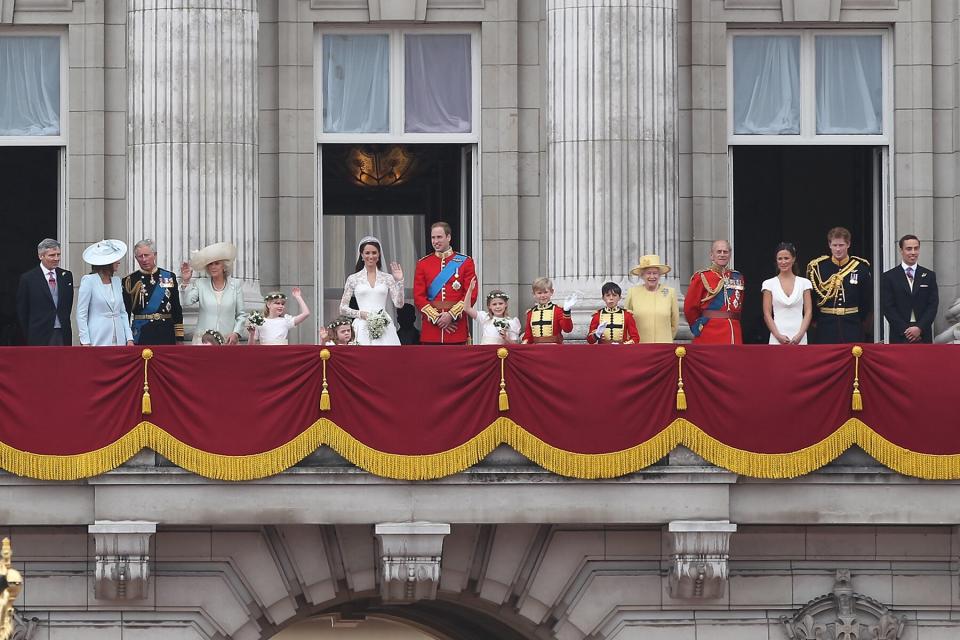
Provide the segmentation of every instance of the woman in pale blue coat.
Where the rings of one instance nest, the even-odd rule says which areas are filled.
[[[92,265],[92,272],[81,279],[78,296],[77,319],[80,344],[87,346],[117,346],[134,344],[132,333],[122,294],[121,281],[115,274],[119,268],[121,259],[126,253],[127,247],[122,241],[110,239],[99,242],[86,248],[83,254],[84,261]]]
[[[237,251],[235,246],[229,243],[215,243],[193,253],[189,263],[183,263],[181,267],[181,302],[183,306],[199,304],[199,315],[197,325],[193,335],[193,344],[200,344],[203,334],[210,330],[215,330],[224,336],[228,345],[238,344],[246,322],[246,314],[243,307],[243,298],[242,281],[228,276]],[[202,277],[192,280],[193,270],[206,271],[207,277]]]

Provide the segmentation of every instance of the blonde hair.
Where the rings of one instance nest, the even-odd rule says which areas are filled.
[[[553,291],[554,287],[553,283],[551,279],[546,277],[539,277],[533,281],[532,285],[532,289],[534,292],[539,291]]]
[[[504,317],[507,316],[509,308],[509,296],[506,292],[496,289],[489,292],[486,296],[486,306],[488,311],[490,311],[490,303],[495,299],[499,299],[503,300],[505,304],[504,311]]]

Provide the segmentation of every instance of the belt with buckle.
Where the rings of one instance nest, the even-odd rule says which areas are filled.
[[[847,308],[839,307],[824,307],[819,310],[823,314],[840,316],[851,315],[859,313],[858,307],[851,307]]]
[[[134,320],[146,320],[150,321],[163,320],[168,320],[172,319],[172,314],[153,313],[155,314],[134,314]]]

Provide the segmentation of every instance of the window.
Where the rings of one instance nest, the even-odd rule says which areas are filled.
[[[728,121],[731,143],[746,144],[780,144],[803,143],[834,144],[886,144],[891,122],[891,92],[887,32],[878,30],[838,30],[789,30],[742,32],[731,34],[729,93],[733,98]]]
[[[24,143],[23,138],[46,138],[38,143],[61,144],[62,129],[61,124],[62,100],[61,81],[63,70],[61,47],[61,37],[56,35],[14,35],[0,34],[0,137],[20,139],[20,144]]]
[[[470,30],[400,29],[345,29],[318,30],[319,100],[323,117],[318,119],[318,140],[333,142],[346,141],[476,142],[479,138],[478,53],[478,35]]]

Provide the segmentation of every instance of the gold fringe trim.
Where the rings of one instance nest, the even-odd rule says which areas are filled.
[[[893,444],[854,417],[824,439],[796,452],[768,454],[740,450],[720,442],[689,421],[679,418],[648,440],[624,450],[598,454],[575,453],[552,446],[529,433],[508,418],[500,417],[473,438],[454,448],[433,454],[407,455],[386,453],[365,445],[330,420],[322,418],[292,440],[272,450],[243,457],[208,453],[186,444],[146,420],[109,446],[87,453],[63,456],[33,454],[0,443],[0,467],[11,473],[36,479],[65,481],[97,476],[120,466],[144,448],[152,449],[182,468],[207,478],[231,481],[251,480],[281,474],[325,443],[359,467],[377,476],[405,480],[429,480],[456,474],[478,463],[500,444],[507,444],[540,466],[561,476],[583,479],[613,478],[638,471],[660,460],[678,445],[684,445],[715,465],[741,475],[773,479],[792,478],[812,472],[835,459],[854,443],[888,468],[904,475],[933,480],[960,479],[960,454],[942,455],[918,453]]]

